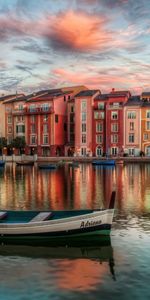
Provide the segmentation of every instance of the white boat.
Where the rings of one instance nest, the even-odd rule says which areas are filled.
[[[7,240],[18,241],[39,240],[54,240],[63,239],[67,240],[77,238],[99,235],[105,236],[110,234],[111,227],[113,219],[114,211],[115,196],[115,192],[112,192],[109,208],[108,209],[86,210],[59,211],[0,211],[0,242],[4,242]]]

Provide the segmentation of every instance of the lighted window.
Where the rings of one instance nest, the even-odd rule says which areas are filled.
[[[48,115],[44,115],[43,118],[43,122],[48,122]]]
[[[134,122],[130,122],[130,130],[134,130]]]

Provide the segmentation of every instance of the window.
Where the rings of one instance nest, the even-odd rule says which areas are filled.
[[[134,111],[129,111],[127,114],[128,119],[135,119],[136,117],[136,112]]]
[[[134,122],[130,122],[130,130],[134,130]]]
[[[96,135],[96,143],[99,144],[103,143],[103,135]]]
[[[102,102],[98,102],[98,109],[100,110],[104,110],[104,103]]]
[[[134,134],[129,134],[129,143],[134,143]]]
[[[8,126],[8,133],[12,133],[12,127],[10,126]]]
[[[48,144],[48,135],[44,135],[43,138],[43,144]]]
[[[134,148],[129,148],[128,150],[129,156],[134,156],[135,152]]]
[[[34,115],[30,116],[30,119],[32,123],[34,123],[36,119],[36,117],[37,116]]]
[[[103,154],[103,149],[101,147],[97,147],[96,150],[96,155],[98,156],[102,156]]]
[[[146,112],[146,118],[150,118],[150,110]]]
[[[43,111],[49,111],[49,109],[50,105],[47,103],[45,103],[41,105],[42,112]]]
[[[67,123],[64,123],[64,131],[67,131]]]
[[[118,123],[112,123],[111,126],[111,131],[114,132],[118,132]]]
[[[111,143],[118,143],[118,135],[116,134],[112,135],[111,136]]]
[[[148,140],[148,133],[145,133],[143,137],[144,140]]]
[[[16,125],[16,133],[25,133],[25,125]]]
[[[48,133],[48,124],[44,124],[43,127],[43,131],[44,133]]]
[[[12,115],[8,115],[7,120],[9,124],[12,124]]]
[[[55,123],[58,123],[58,115],[55,115]]]
[[[74,106],[72,105],[70,108],[70,112],[72,112],[73,114],[74,110]]]
[[[43,122],[48,122],[48,115],[44,115],[43,118]]]
[[[118,112],[116,110],[115,112],[111,112],[111,119],[114,120],[118,119]]]
[[[70,123],[74,123],[74,114],[70,114]]]
[[[64,96],[64,103],[66,100],[66,96]]]
[[[36,112],[36,105],[33,104],[29,106],[29,111],[32,112]]]
[[[23,122],[24,120],[24,116],[17,116],[16,118],[16,122]]]
[[[103,124],[101,123],[96,123],[96,132],[102,132],[103,130]]]
[[[81,148],[81,154],[82,156],[86,156],[86,148]]]
[[[105,115],[105,113],[103,112],[94,112],[94,119],[104,119]]]
[[[86,110],[87,106],[86,100],[83,100],[81,103],[81,110],[82,112]]]
[[[82,112],[82,121],[86,121],[86,112]]]
[[[24,109],[23,104],[19,104],[18,106],[18,110],[23,110]]]
[[[118,153],[118,148],[116,147],[112,147],[111,150],[111,155],[117,155]]]
[[[82,134],[82,143],[86,143],[86,134]]]
[[[37,136],[33,135],[31,136],[30,137],[30,143],[32,144],[36,144],[36,137]]]
[[[149,130],[150,130],[150,121],[147,121],[146,124],[146,129]]]
[[[36,129],[35,124],[32,124],[30,128],[31,128],[31,133],[35,133],[36,131]]]
[[[84,123],[82,123],[82,132],[86,132],[86,124]]]

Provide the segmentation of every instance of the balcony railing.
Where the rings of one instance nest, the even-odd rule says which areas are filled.
[[[12,112],[13,115],[26,115],[41,114],[49,114],[54,113],[54,109],[53,107],[49,107],[46,109],[41,107],[29,108],[31,107],[27,107],[21,110],[17,109],[14,109]]]

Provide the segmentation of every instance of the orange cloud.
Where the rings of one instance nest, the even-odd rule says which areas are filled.
[[[98,16],[93,16],[86,13],[81,12],[77,11],[68,11],[61,14],[49,18],[49,25],[47,22],[47,30],[46,36],[50,39],[50,43],[55,47],[59,46],[58,47],[66,49],[81,51],[97,50],[97,49],[106,47],[106,43],[112,39],[111,33],[106,31],[105,26],[107,22],[106,18]]]

